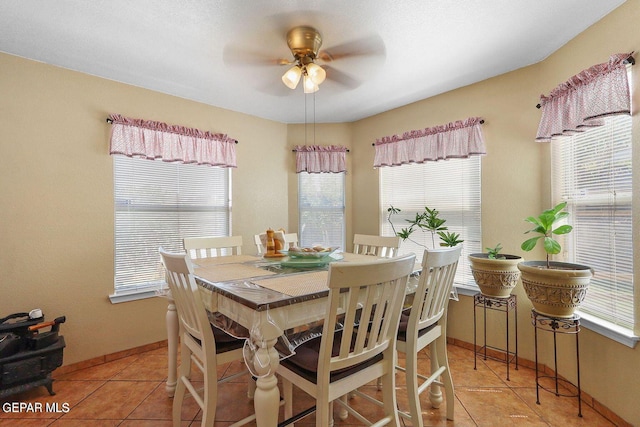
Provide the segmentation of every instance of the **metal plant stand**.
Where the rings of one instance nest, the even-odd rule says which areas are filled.
[[[540,405],[539,392],[540,388],[549,392],[553,393],[557,396],[568,397],[576,397],[578,400],[578,416],[582,418],[581,405],[580,370],[579,355],[579,348],[580,316],[576,314],[569,318],[558,318],[538,313],[532,309],[532,323],[534,327],[535,349],[536,387],[536,403]],[[557,359],[557,334],[575,334],[576,352],[577,384],[575,384],[558,376]],[[553,333],[554,375],[540,375],[538,365],[538,330],[551,332]],[[540,383],[540,379],[549,378],[553,380],[553,388],[546,387]],[[560,385],[563,385],[567,391],[561,391]],[[576,390],[575,394],[572,390]]]
[[[507,372],[506,379],[510,381],[510,363],[515,360],[515,369],[518,370],[518,342],[517,319],[517,299],[516,295],[511,295],[507,298],[499,298],[486,296],[480,293],[474,294],[474,370],[477,369],[477,354],[483,354],[485,361],[488,358],[506,362]],[[504,349],[487,345],[487,310],[497,311],[505,313],[506,323],[506,348]],[[483,323],[484,345],[478,349],[477,344],[477,329],[476,320],[478,307],[482,307],[483,319]],[[512,310],[514,314],[515,332],[515,348],[512,352],[510,344],[509,314]],[[487,349],[495,350],[504,353],[504,359],[492,356],[487,354]]]

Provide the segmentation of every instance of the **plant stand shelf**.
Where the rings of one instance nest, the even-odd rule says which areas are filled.
[[[534,327],[535,351],[536,385],[536,403],[540,405],[539,390],[540,389],[553,393],[557,396],[568,397],[576,397],[578,400],[578,416],[582,418],[581,405],[580,370],[579,357],[579,342],[578,337],[580,330],[580,315],[574,314],[568,318],[563,318],[553,317],[539,313],[532,308],[532,323]],[[571,334],[575,335],[577,382],[578,383],[574,384],[558,376],[557,359],[557,334]],[[540,375],[538,365],[538,330],[542,331],[553,332],[554,375]],[[553,380],[553,386],[549,387],[541,384],[542,379],[549,379]],[[560,389],[561,384],[567,391],[565,392]]]
[[[506,379],[510,381],[510,364],[515,360],[515,369],[518,370],[518,342],[517,319],[517,299],[516,295],[511,295],[506,298],[501,298],[485,296],[481,293],[474,294],[474,370],[477,369],[477,358],[478,354],[483,355],[485,361],[488,358],[506,363],[507,370]],[[496,311],[505,313],[506,323],[506,348],[504,349],[493,346],[487,345],[487,310],[492,311]],[[484,345],[478,349],[477,342],[477,312],[478,307],[482,307]],[[509,314],[513,311],[515,336],[515,348],[511,351],[510,344]],[[487,354],[487,348],[502,353],[505,357],[497,357]]]

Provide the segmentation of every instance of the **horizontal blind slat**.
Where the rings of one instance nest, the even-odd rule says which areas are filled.
[[[229,173],[227,169],[198,165],[189,165],[114,155],[115,244],[115,263],[114,286],[116,293],[158,288],[164,281],[164,272],[158,253],[159,246],[171,251],[183,251],[182,238],[193,236],[222,236],[230,234],[230,206]]]
[[[632,195],[631,130],[631,118],[627,116],[607,117],[605,125],[570,137],[560,138],[552,142],[552,168],[554,200],[568,202],[569,219],[574,228],[572,233],[563,237],[563,256],[566,260],[590,266],[595,272],[585,299],[580,310],[623,327],[633,330],[633,260],[631,199]]]

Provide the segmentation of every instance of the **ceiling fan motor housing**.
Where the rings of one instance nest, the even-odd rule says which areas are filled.
[[[322,43],[322,37],[318,30],[309,26],[299,26],[291,29],[287,34],[287,43],[292,53],[297,60],[305,58],[315,59]]]

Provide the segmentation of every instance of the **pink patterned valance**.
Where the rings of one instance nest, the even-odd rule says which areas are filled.
[[[328,146],[306,145],[304,146],[297,146],[293,149],[296,153],[296,173],[304,172],[313,173],[338,173],[346,171],[346,156],[347,148],[340,146]]]
[[[581,72],[558,86],[547,96],[542,95],[540,99],[542,114],[536,138],[540,142],[549,142],[556,137],[582,131],[590,127],[600,126],[604,123],[603,118],[607,116],[626,114],[630,114],[630,97],[629,86],[625,62],[631,57],[630,53],[612,55],[608,62],[595,65]]]
[[[448,124],[420,130],[407,131],[402,136],[396,135],[380,138],[375,143],[375,151],[374,167],[394,166],[412,163],[423,163],[427,161],[435,161],[453,158],[466,158],[472,155],[486,154],[484,141],[480,126],[484,121],[478,116],[461,121],[452,122]]]
[[[117,114],[113,114],[109,116],[112,125],[110,143],[110,154],[121,154],[130,157],[138,157],[150,159],[161,159],[167,162],[175,162],[190,163],[223,167],[236,167],[236,156],[235,147],[236,141],[223,134],[217,134],[192,128],[170,125],[160,122],[127,118]]]

